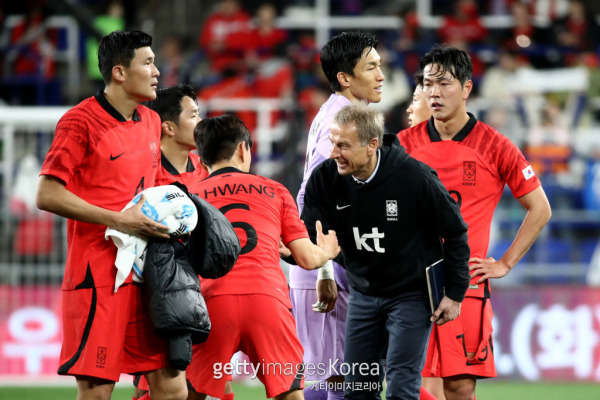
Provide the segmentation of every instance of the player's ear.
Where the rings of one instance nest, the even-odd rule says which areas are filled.
[[[242,141],[238,143],[236,151],[237,151],[241,161],[243,162],[245,160],[246,152],[246,143],[243,141]]]
[[[463,87],[463,100],[467,100],[473,87],[473,83],[472,80],[467,80],[469,81],[466,81]]]
[[[338,82],[339,82],[342,87],[342,88],[346,88],[350,86],[350,80],[348,74],[347,74],[343,72],[338,72],[337,75]]]
[[[173,122],[171,121],[163,121],[161,125],[163,133],[171,137],[173,137],[175,134],[175,127]]]
[[[369,141],[368,145],[368,149],[369,155],[374,154],[377,150],[379,147],[379,141],[377,138],[373,138]]]
[[[118,82],[122,82],[124,81],[126,77],[126,73],[125,69],[123,65],[114,65],[112,69],[112,76],[114,80]]]

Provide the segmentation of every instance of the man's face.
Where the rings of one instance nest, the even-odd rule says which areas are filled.
[[[197,148],[194,139],[194,129],[201,120],[198,111],[198,107],[197,103],[187,96],[184,96],[181,102],[181,106],[182,110],[179,116],[179,121],[174,127],[175,131],[174,138],[177,143],[182,146],[189,147],[191,150]]]
[[[409,126],[412,127],[424,121],[429,119],[431,115],[429,110],[428,99],[423,90],[423,86],[419,85],[415,89],[411,103],[407,110]]]
[[[366,49],[361,58],[354,68],[353,72],[354,76],[347,75],[350,84],[349,88],[351,93],[356,99],[372,103],[377,103],[381,101],[382,97],[382,84],[385,78],[381,69],[381,58],[376,50],[375,48],[370,49]]]
[[[466,113],[466,100],[470,93],[472,86],[472,81],[468,80],[462,87],[458,80],[448,71],[441,73],[439,64],[429,64],[424,69],[424,92],[428,99],[429,109],[434,119],[442,121],[447,121],[456,116]]]
[[[155,56],[150,47],[141,47],[134,51],[135,56],[131,61],[129,67],[123,67],[123,71],[125,78],[122,84],[125,91],[129,96],[134,98],[139,102],[156,99],[156,92],[158,81],[157,79],[160,74],[154,63]]]
[[[368,179],[372,172],[370,162],[378,147],[378,143],[377,139],[372,139],[368,144],[361,144],[355,124],[344,125],[340,126],[334,122],[331,127],[330,135],[330,139],[332,146],[330,157],[336,161],[338,172],[341,175],[352,175],[359,179]]]

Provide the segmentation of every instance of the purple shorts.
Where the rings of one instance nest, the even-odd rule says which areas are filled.
[[[299,338],[304,349],[305,381],[316,381],[326,379],[336,374],[344,360],[345,324],[349,298],[349,292],[340,290],[338,286],[338,296],[334,310],[328,313],[317,313],[312,310],[312,306],[317,300],[316,289],[290,289],[290,295]]]

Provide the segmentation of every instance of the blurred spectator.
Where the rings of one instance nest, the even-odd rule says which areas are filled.
[[[10,194],[9,203],[11,217],[15,218],[17,224],[15,229],[13,251],[19,261],[47,261],[54,249],[54,219],[52,214],[38,209],[35,204],[35,197],[32,193],[37,186],[41,168],[38,160],[33,154],[27,154],[19,161],[14,186]]]
[[[554,175],[568,172],[568,163],[572,153],[570,145],[570,138],[568,126],[563,108],[556,99],[549,97],[544,107],[541,111],[541,123],[532,127],[529,132],[525,153],[533,168],[540,177],[551,174]]]
[[[478,13],[477,3],[473,0],[456,0],[454,7],[454,13],[449,15],[444,16],[442,25],[438,31],[438,35],[443,43],[449,43],[456,40],[462,40],[469,43],[482,43],[486,41],[488,37],[488,31],[483,25]]]
[[[250,33],[250,24],[251,20],[250,16],[241,6],[239,0],[220,0],[213,11],[209,16],[201,30],[199,38],[199,46],[205,53],[212,70],[216,72],[223,72],[225,68],[230,67],[238,71],[244,69],[244,51],[246,47],[245,41]]]
[[[94,17],[94,26],[99,33],[106,35],[116,30],[125,30],[124,8],[121,0],[114,0],[109,3],[105,14]],[[87,72],[88,76],[94,83],[98,90],[103,90],[105,85],[98,66],[98,45],[99,39],[90,35],[86,41],[86,54]]]
[[[218,82],[203,88],[197,93],[198,100],[207,101],[214,98],[237,99],[248,99],[254,97],[253,83],[251,77],[245,74],[237,74],[233,69],[225,69],[223,79]],[[224,109],[222,110],[213,110],[205,117],[210,117],[222,114],[225,112],[233,112],[243,121],[253,136],[257,125],[257,117],[255,112],[242,110],[238,111]],[[258,146],[254,136],[255,144],[252,149],[253,154]]]
[[[316,40],[313,31],[302,31],[297,32],[288,49],[289,58],[292,60],[295,73],[296,85],[296,89],[300,91],[307,87],[317,85],[319,81],[319,75],[322,74],[319,62],[319,51],[316,47]]]
[[[285,56],[285,47],[287,43],[288,32],[277,27],[276,22],[277,11],[272,3],[264,3],[258,8],[252,30],[247,40],[248,53],[247,58],[247,64],[255,74],[255,94],[260,97],[288,97],[292,92],[294,81],[292,65],[287,60]]]
[[[513,83],[515,79],[515,75],[518,69],[524,67],[528,67],[528,64],[519,59],[514,51],[506,49],[500,49],[497,55],[497,63],[488,68],[482,78],[480,88],[479,95],[483,98],[494,101],[514,99],[515,90]]]
[[[402,27],[398,30],[387,31],[385,35],[389,38],[384,40],[388,47],[393,50],[390,64],[395,67],[402,67],[410,75],[414,74],[418,69],[420,56],[434,43],[433,34],[429,29],[424,28],[420,25],[415,5],[411,4],[400,11],[398,15],[403,21]]]
[[[48,31],[44,21],[47,17],[47,11],[43,6],[35,5],[30,10],[23,20],[12,28],[9,37],[10,49],[5,60],[13,65],[11,69],[14,75],[40,75],[46,78],[52,78],[55,74],[54,52],[57,39],[56,32]]]
[[[189,60],[187,60],[183,51],[183,45],[182,38],[177,35],[172,35],[165,38],[160,48],[157,62],[157,66],[160,72],[159,85],[162,88],[174,86],[180,83],[190,83],[190,65]]]
[[[497,63],[488,67],[482,77],[479,92],[479,96],[487,101],[490,106],[485,117],[486,121],[497,129],[501,128],[497,122],[501,120],[503,115],[506,117],[509,112],[511,116],[515,116],[512,110],[516,109],[516,115],[519,120],[519,126],[526,126],[528,122],[527,113],[530,97],[536,98],[536,94],[531,96],[519,94],[518,89],[515,84],[518,71],[524,69],[532,67],[523,59],[517,57],[516,52],[506,49],[501,49],[498,53]],[[518,133],[513,130],[506,130],[510,139],[515,143],[519,143],[523,141],[523,135],[517,138]],[[509,119],[505,118],[504,124],[509,124]]]
[[[275,6],[271,3],[264,3],[258,9],[255,17],[253,21],[252,28],[249,34],[246,38],[247,47],[249,47],[253,56],[259,61],[269,59],[277,55],[283,55],[288,37],[288,32],[276,26],[276,22],[277,12]]]
[[[600,42],[600,29],[593,15],[587,10],[586,6],[582,0],[570,0],[568,6],[568,15],[555,21],[553,25],[557,44],[568,47],[571,47],[578,52],[569,54],[566,59],[566,65],[573,65],[577,59],[577,53],[585,51],[596,51]]]
[[[560,56],[553,53],[547,46],[553,44],[553,37],[552,33],[549,29],[536,26],[533,23],[529,7],[525,4],[520,2],[513,2],[510,9],[514,24],[511,28],[504,30],[500,37],[499,44],[508,49],[519,53],[521,58],[526,61],[539,68],[554,66],[560,62]]]
[[[14,24],[8,25],[4,20],[2,35],[0,42],[2,46],[0,59],[3,64],[2,69],[2,96],[7,98],[8,102],[14,104],[56,104],[60,102],[60,86],[56,78],[56,71],[55,54],[58,42],[58,30],[48,28],[46,21],[49,14],[44,1],[26,1],[25,6],[25,15]]]

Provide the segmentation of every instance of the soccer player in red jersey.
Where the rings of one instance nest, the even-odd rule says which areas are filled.
[[[188,186],[203,179],[209,175],[201,166],[194,139],[194,128],[201,119],[198,112],[198,107],[194,89],[188,84],[179,84],[168,88],[157,90],[156,99],[146,104],[150,108],[158,113],[161,119],[162,132],[161,141],[161,165],[156,178],[156,185],[166,185],[176,181]]]
[[[472,89],[472,65],[470,57],[462,50],[437,45],[420,60],[425,92],[432,118],[398,134],[402,144],[411,155],[436,169],[440,179],[457,202],[468,228],[469,245],[471,249],[470,267],[471,281],[458,318],[442,326],[433,325],[424,372],[424,386],[439,399],[474,399],[476,377],[496,377],[493,352],[489,279],[504,277],[526,253],[551,216],[550,206],[539,180],[519,149],[507,138],[466,111],[466,101]],[[505,183],[527,212],[513,243],[500,260],[486,258],[493,212],[500,199]]]
[[[155,182],[156,186],[170,184],[174,182],[183,183],[186,187],[195,182],[203,179],[209,175],[201,166],[194,141],[194,128],[201,119],[199,115],[195,91],[189,84],[179,84],[163,89],[156,90],[156,99],[143,104],[158,113],[161,121],[161,139],[160,143],[161,155],[161,166],[158,170]],[[137,375],[134,379],[135,392],[133,398],[141,398],[149,389],[147,380],[142,375]]]
[[[340,252],[334,231],[324,236],[317,222],[317,246],[310,241],[305,225],[300,219],[297,207],[289,191],[280,183],[250,173],[252,137],[243,122],[231,114],[205,119],[196,126],[195,138],[202,161],[210,174],[208,178],[191,187],[192,191],[222,211],[236,229],[242,246],[240,255],[232,271],[221,279],[203,279],[201,285],[213,327],[207,341],[194,346],[192,362],[187,369],[188,381],[191,385],[190,399],[204,399],[206,394],[216,398],[223,394],[225,374],[230,374],[229,363],[234,353],[241,349],[249,358],[252,366],[246,370],[259,378],[265,386],[267,398],[286,399],[303,399],[303,349],[298,339],[286,280],[279,263],[279,248],[280,238],[291,251],[298,265],[308,269],[319,268]]]
[[[121,373],[143,373],[147,377],[154,399],[186,399],[185,373],[167,367],[167,343],[154,334],[151,321],[142,300],[142,286],[133,283],[130,275],[124,284],[114,293],[116,246],[104,238],[107,226],[133,235],[169,238],[164,227],[141,213],[143,201],[121,213],[122,208],[139,192],[154,185],[160,158],[160,120],[157,114],[139,103],[155,98],[159,72],[155,66],[151,36],[139,31],[115,31],[101,39],[98,50],[99,66],[106,85],[104,90],[78,104],[66,113],[57,124],[54,140],[43,164],[36,200],[39,208],[68,218],[68,255],[62,287],[63,341],[58,374],[76,376],[79,399],[110,399],[113,388]]]

